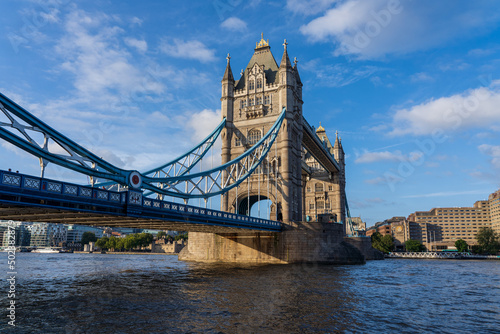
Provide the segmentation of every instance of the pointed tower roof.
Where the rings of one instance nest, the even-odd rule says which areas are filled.
[[[228,53],[226,58],[227,60],[227,64],[224,75],[222,80],[224,81],[225,80],[230,81],[234,81],[234,79],[230,65],[230,58],[231,58],[229,53]]]
[[[269,84],[271,83],[275,83],[277,77],[278,67],[277,63],[270,50],[269,40],[263,40],[263,34],[261,34],[261,40],[258,42],[256,42],[256,47],[252,56],[239,80],[237,81],[235,89],[239,90],[245,88],[245,74],[247,69],[251,69],[256,63],[260,66],[264,66],[264,70],[266,78],[266,82]]]
[[[287,50],[287,46],[288,44],[285,38],[283,45],[284,45],[284,52],[281,60],[280,67],[281,68],[292,68],[290,60],[288,56]]]
[[[341,139],[338,135],[338,131],[336,131],[336,138],[334,144],[334,149],[338,149],[342,150],[343,153],[343,148],[341,143]]]
[[[321,125],[321,121],[320,124],[316,131],[316,132],[318,135],[323,132],[324,134],[325,130]]]
[[[297,83],[302,84],[300,76],[298,70],[297,65],[298,61],[296,57],[294,57],[294,63],[293,61],[294,65],[293,67],[295,74]]]

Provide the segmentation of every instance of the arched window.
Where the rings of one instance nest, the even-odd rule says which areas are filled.
[[[323,190],[323,184],[321,183],[316,183],[315,186],[315,192],[322,192]]]
[[[262,87],[262,79],[258,78],[260,79],[257,79],[257,89],[263,88]]]
[[[255,86],[254,88],[255,83],[254,80],[250,80],[249,83],[249,90],[254,90]]]
[[[261,138],[261,132],[258,130],[250,130],[248,134],[248,139],[247,141],[249,145],[253,145],[257,143]]]

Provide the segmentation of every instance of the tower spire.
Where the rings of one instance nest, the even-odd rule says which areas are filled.
[[[222,80],[224,81],[225,80],[230,81],[234,81],[234,79],[230,65],[230,58],[231,58],[229,53],[228,52],[226,59],[227,59],[227,63],[224,75]]]
[[[280,65],[280,68],[284,67],[285,68],[292,68],[290,60],[288,56],[287,50],[287,46],[288,44],[286,39],[284,39],[284,44],[283,42],[284,50],[284,51]]]

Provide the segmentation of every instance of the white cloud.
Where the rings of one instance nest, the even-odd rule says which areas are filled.
[[[141,19],[137,17],[133,17],[131,20],[132,25],[136,25],[141,26],[142,24],[143,20],[141,20]]]
[[[450,0],[442,1],[423,1],[373,0],[369,1],[353,0],[347,0],[338,3],[334,8],[328,10],[321,16],[302,26],[299,30],[313,42],[324,42],[333,40],[336,44],[335,55],[353,55],[358,58],[367,59],[379,58],[387,54],[401,54],[430,48],[442,45],[450,41],[461,38],[466,38],[474,34],[479,34],[491,27],[495,27],[499,17],[498,12],[493,3],[483,2],[479,4],[463,1],[454,1]]]
[[[481,144],[483,145],[478,146],[479,151],[482,153],[491,157],[491,162],[494,167],[499,168],[500,168],[500,146],[496,146],[485,144]]]
[[[412,82],[424,82],[433,81],[434,79],[426,73],[420,72],[421,73],[416,73],[409,77]]]
[[[374,152],[370,152],[366,151],[360,155],[356,158],[355,163],[371,163],[385,161],[417,161],[423,157],[423,153],[418,151],[412,152],[411,151],[408,155],[404,155],[401,151],[397,150],[393,152],[388,151]]]
[[[371,179],[365,180],[364,182],[368,184],[376,185],[381,184],[394,184],[402,182],[404,179],[401,177],[393,173],[388,173],[382,177],[378,177]]]
[[[199,142],[208,136],[217,126],[221,121],[221,110],[214,110],[205,109],[200,112],[195,113],[191,115],[187,121],[187,125],[190,130],[191,137],[193,142]]]
[[[287,0],[286,8],[294,13],[298,14],[307,15],[313,15],[322,12],[328,8],[338,0]]]
[[[146,52],[148,48],[147,43],[145,40],[140,40],[133,38],[125,38],[125,42],[128,46],[136,48],[138,51],[143,53]]]
[[[221,23],[221,27],[225,29],[242,32],[247,30],[247,23],[242,20],[236,17],[230,17]]]
[[[429,135],[438,132],[444,132],[455,131],[460,129],[491,126],[500,123],[500,114],[497,109],[500,104],[500,88],[498,82],[493,82],[490,87],[483,87],[466,91],[452,96],[433,99],[407,109],[401,109],[396,111],[393,117],[391,135]]]
[[[174,39],[170,42],[166,39],[162,41],[160,46],[160,50],[164,53],[173,57],[179,58],[183,58],[194,59],[204,63],[209,62],[215,60],[215,51],[206,47],[202,42],[195,40],[188,41],[184,41],[179,39]]]
[[[466,195],[484,195],[488,194],[488,190],[474,190],[470,191],[456,191],[440,192],[423,194],[413,195],[403,196],[403,198],[418,198],[439,197],[459,196]]]
[[[342,64],[338,63],[333,65],[327,64],[321,64],[320,60],[315,59],[305,63],[301,68],[305,71],[309,71],[314,73],[315,77],[310,83],[318,86],[335,87],[341,87],[349,85],[364,79],[368,78],[374,74],[383,70],[382,68],[370,65],[362,66],[355,66],[352,64]]]
[[[125,48],[120,47],[120,35],[124,32],[121,28],[112,24],[114,19],[104,14],[95,14],[91,15],[81,10],[74,10],[67,17],[64,25],[65,35],[58,43],[55,49],[62,59],[61,68],[73,74],[75,87],[83,99],[98,99],[104,96],[103,100],[110,102],[109,95],[117,92],[119,96],[113,96],[116,102],[120,100],[120,96],[128,96],[132,94],[159,94],[164,90],[164,86],[133,65],[130,60],[131,56]]]
[[[355,163],[370,163],[384,161],[400,161],[404,158],[400,151],[391,152],[387,151],[382,151],[384,152],[366,152],[359,156],[355,161]]]

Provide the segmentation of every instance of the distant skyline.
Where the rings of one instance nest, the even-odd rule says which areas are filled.
[[[220,0],[183,3],[168,1],[95,1],[82,3],[63,0],[36,1],[26,0],[0,2],[1,13],[0,91],[57,130],[119,167],[143,171],[166,162],[191,148],[220,122],[220,84],[229,52],[235,80],[247,64],[263,32],[278,63],[283,51],[282,40],[287,39],[289,56],[298,60],[298,69],[303,83],[304,117],[317,128],[320,122],[332,139],[338,130],[346,155],[346,189],[352,215],[361,217],[369,226],[393,216],[403,216],[435,207],[470,206],[500,188],[500,3],[493,1],[434,1],[386,0],[236,1]],[[0,145],[1,169],[11,168],[26,174],[40,175],[38,160],[1,140]],[[86,178],[49,164],[46,176],[73,182],[86,182]]]

